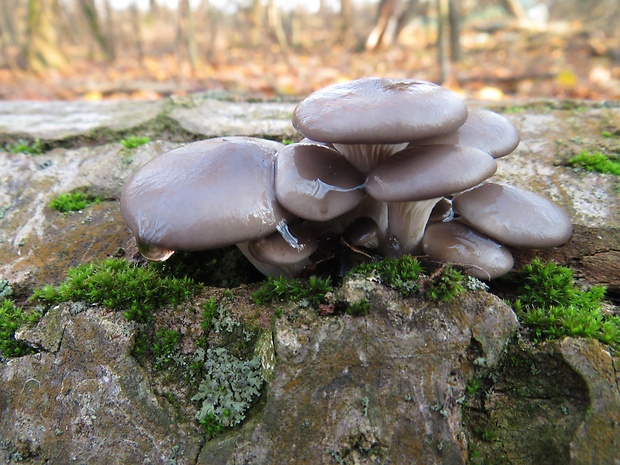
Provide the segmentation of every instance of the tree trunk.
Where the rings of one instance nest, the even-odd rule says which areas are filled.
[[[250,14],[250,42],[251,46],[255,48],[260,46],[263,34],[263,17],[264,11],[263,6],[261,0],[253,0],[251,9]]]
[[[380,0],[377,19],[375,26],[368,37],[366,43],[366,49],[371,50],[375,50],[384,47],[388,47],[395,43],[400,33],[408,21],[412,11],[415,7],[417,0]]]
[[[500,2],[505,9],[516,18],[520,21],[525,20],[526,16],[525,11],[521,2],[521,0],[501,0]]]
[[[274,0],[269,0],[268,7],[268,23],[274,34],[277,42],[282,52],[288,53],[288,40],[285,32],[283,27],[281,15],[279,10]]]
[[[450,65],[448,51],[448,38],[446,35],[446,31],[449,25],[449,10],[450,4],[449,0],[436,0],[437,12],[437,49],[439,69],[439,82],[445,82],[450,72]]]
[[[56,0],[28,0],[27,23],[27,42],[25,50],[26,65],[29,70],[38,73],[43,73],[49,68],[60,68],[66,65],[66,59],[62,53],[58,45],[58,39],[56,34],[58,22],[57,8],[57,4]]]
[[[352,39],[353,15],[353,7],[352,0],[340,0],[340,37],[339,42],[343,44],[348,43]]]
[[[179,62],[181,64],[185,58],[189,61],[192,71],[196,71],[198,64],[198,57],[195,39],[193,18],[189,0],[180,0],[179,5],[177,31],[176,49]]]
[[[138,61],[142,63],[144,56],[144,50],[142,36],[142,30],[139,10],[138,9],[137,0],[133,0],[135,1],[131,4],[131,11],[132,29],[134,36],[134,40],[137,56]],[[151,14],[153,10],[149,10],[149,14]]]
[[[461,60],[462,54],[462,50],[460,45],[461,23],[461,19],[460,12],[458,8],[458,3],[454,0],[449,0],[449,6],[448,4],[449,12],[448,12],[450,31],[450,57],[453,63],[457,63]]]
[[[101,28],[99,15],[94,0],[81,0],[79,4],[86,20],[89,29],[92,36],[103,55],[104,59],[111,61],[113,61],[115,57],[115,51],[103,33]]]

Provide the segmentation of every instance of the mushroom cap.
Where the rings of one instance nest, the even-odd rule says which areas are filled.
[[[286,238],[278,231],[274,232],[267,236],[250,241],[248,245],[248,249],[253,257],[262,262],[272,265],[281,266],[294,265],[298,263],[303,262],[311,256],[318,249],[318,240],[307,231],[302,228],[295,225],[288,225],[290,238]],[[292,245],[290,241],[292,237],[296,240]]]
[[[453,200],[453,205],[456,211],[464,221],[479,231],[507,245],[534,248],[541,248],[559,246],[567,243],[572,234],[572,226],[569,215],[561,208],[550,200],[533,192],[512,185],[491,183],[486,183],[458,195]]]
[[[466,122],[452,133],[427,139],[413,141],[411,145],[455,144],[475,147],[488,153],[495,158],[500,158],[514,151],[520,142],[520,138],[517,129],[507,118],[494,112],[484,109],[470,108]]]
[[[352,166],[339,152],[326,146],[318,144],[292,144],[285,147],[277,153],[276,160],[275,189],[278,202],[287,210],[302,218],[317,221],[324,221],[335,218],[352,209],[364,199],[365,193],[363,189],[364,181],[364,176]]]
[[[473,147],[443,144],[408,148],[392,156],[372,170],[368,177],[366,188],[367,193],[375,199],[388,202],[401,202],[426,200],[453,194],[474,186],[495,173],[497,167],[494,159],[488,154]]]
[[[423,251],[430,259],[439,261],[450,262],[462,265],[472,265],[466,269],[466,273],[480,279],[493,279],[503,275],[512,269],[514,262],[512,255],[508,249],[459,221],[453,221],[444,223],[440,222],[427,226],[423,241]]]
[[[379,227],[373,219],[368,217],[363,216],[357,218],[347,226],[343,234],[344,239],[353,246],[363,246],[371,243],[376,242],[379,231]]]
[[[210,139],[189,144],[167,152],[151,160],[134,173],[125,184],[121,198],[121,214],[139,243],[161,249],[190,251],[217,248],[265,236],[276,230],[278,223],[291,216],[277,202],[275,197],[273,168],[275,153],[283,144],[246,137],[232,137]]]
[[[467,107],[458,94],[430,82],[410,79],[397,79],[370,77],[332,85],[318,90],[307,97],[298,104],[293,113],[293,126],[307,138],[322,142],[348,144],[389,144],[406,142],[452,132],[464,123],[467,117]]]

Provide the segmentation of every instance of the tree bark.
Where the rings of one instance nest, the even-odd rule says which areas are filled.
[[[50,68],[60,68],[66,65],[66,59],[59,47],[57,34],[58,18],[57,4],[56,0],[28,0],[27,21],[27,42],[24,52],[26,60],[26,65],[29,70],[38,73],[43,73]]]
[[[185,58],[189,61],[192,71],[196,71],[198,64],[198,54],[195,39],[193,18],[189,0],[180,0],[179,4],[176,47],[177,53],[180,64]]]
[[[437,49],[439,69],[439,82],[445,82],[450,72],[450,62],[448,56],[448,39],[446,35],[446,31],[449,25],[449,8],[450,4],[449,0],[436,0],[437,10]]]
[[[90,32],[92,36],[103,55],[104,59],[111,61],[115,60],[115,51],[103,33],[100,22],[99,13],[93,0],[81,0],[79,4],[86,20]]]
[[[400,33],[406,24],[418,0],[380,0],[377,18],[375,26],[369,35],[366,42],[366,49],[371,50],[375,50],[384,47],[389,47],[395,43]]]
[[[142,35],[142,30],[139,10],[138,9],[137,0],[133,0],[135,1],[131,5],[131,9],[132,29],[134,36],[134,40],[138,61],[142,63],[144,56],[144,51]],[[149,10],[149,14],[152,14],[153,10]]]
[[[288,39],[285,33],[280,12],[274,0],[269,0],[268,7],[268,23],[274,34],[277,42],[282,52],[287,53],[289,49]]]
[[[352,0],[340,0],[340,35],[339,42],[343,44],[347,43],[351,40],[353,23],[353,7]]]

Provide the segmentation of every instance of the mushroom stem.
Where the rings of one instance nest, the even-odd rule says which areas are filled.
[[[396,153],[404,149],[409,145],[406,141],[405,143],[389,144],[348,144],[334,143],[333,146],[337,150],[345,157],[350,164],[363,173],[368,173],[380,163]]]
[[[390,257],[400,257],[406,254],[422,254],[422,240],[429,217],[434,207],[441,199],[441,197],[437,198],[419,201],[401,202],[387,202],[388,214],[388,220],[387,233],[385,238],[380,246],[381,253]]]

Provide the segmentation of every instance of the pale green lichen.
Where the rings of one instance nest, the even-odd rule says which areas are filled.
[[[199,385],[197,393],[191,399],[201,403],[199,411],[196,416],[197,420],[210,432],[217,432],[219,427],[232,427],[238,424],[245,418],[245,414],[254,399],[259,396],[263,380],[260,367],[260,357],[255,357],[247,361],[241,360],[230,354],[226,348],[221,347],[214,349],[208,349],[199,353],[204,359],[203,366],[206,374]]]

